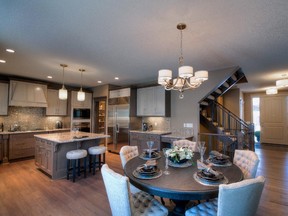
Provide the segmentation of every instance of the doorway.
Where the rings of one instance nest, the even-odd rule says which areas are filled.
[[[260,133],[261,129],[260,122],[260,97],[253,97],[252,100],[252,113],[254,126],[254,130],[255,138],[254,136],[255,142],[260,142]]]

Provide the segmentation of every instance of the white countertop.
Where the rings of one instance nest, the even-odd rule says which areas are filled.
[[[60,129],[55,129],[39,130],[33,130],[17,131],[13,131],[15,132],[10,131],[6,131],[0,132],[0,135],[18,134],[29,133],[38,133],[49,132],[66,131],[71,129],[69,128],[64,128]]]
[[[171,131],[154,130],[150,131],[135,130],[130,130],[130,132],[135,133],[139,133],[150,134],[163,135],[167,134],[171,134]]]
[[[110,137],[109,135],[92,133],[80,132],[74,133],[76,132],[68,132],[56,133],[44,134],[34,135],[34,137],[35,137],[58,143],[61,143],[74,142],[88,140],[105,138]],[[82,137],[83,135],[83,139]]]

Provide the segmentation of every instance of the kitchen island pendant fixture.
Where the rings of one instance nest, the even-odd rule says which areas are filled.
[[[69,66],[65,64],[61,64],[59,65],[63,68],[62,75],[62,87],[63,88],[59,89],[59,95],[58,95],[60,100],[67,100],[68,96],[68,94],[67,90],[64,85],[64,68]]]
[[[166,90],[176,90],[180,92],[179,98],[182,99],[184,98],[184,93],[183,95],[184,90],[192,89],[197,88],[205,81],[208,80],[208,71],[204,70],[200,71],[198,71],[193,74],[193,67],[189,66],[185,66],[183,65],[184,61],[182,49],[182,44],[183,38],[182,31],[187,28],[185,23],[180,23],[177,25],[177,29],[180,30],[181,34],[180,51],[179,64],[178,73],[178,77],[172,79],[172,71],[168,69],[165,69],[159,70],[158,77],[158,84],[162,85],[165,89]]]
[[[82,87],[82,78],[83,72],[86,70],[84,69],[79,69],[79,70],[81,73],[81,87],[77,94],[77,100],[80,101],[85,101],[85,92],[83,92]]]

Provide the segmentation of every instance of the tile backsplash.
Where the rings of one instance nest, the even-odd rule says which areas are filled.
[[[170,131],[171,129],[170,122],[170,118],[166,117],[143,117],[142,120],[142,122],[145,122],[149,124],[147,125],[152,125],[153,129],[153,130],[157,130]]]
[[[62,121],[63,123],[63,127],[65,128],[69,128],[70,126],[70,117],[50,116],[46,116],[45,109],[46,108],[30,107],[19,107],[9,106],[8,109],[8,115],[6,116],[0,116],[0,123],[4,123],[4,131],[6,131],[10,130],[11,125],[17,124],[20,126],[21,130],[25,130],[46,129],[54,129],[55,127],[55,122],[58,121]]]

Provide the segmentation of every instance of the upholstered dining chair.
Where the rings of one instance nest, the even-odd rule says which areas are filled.
[[[215,199],[211,202],[205,202],[198,205],[189,209],[185,212],[185,216],[233,216],[254,216],[257,210],[261,196],[265,181],[265,178],[262,176],[258,176],[257,178],[244,180],[239,182],[226,185],[227,184],[221,184],[219,187],[219,192],[218,199]]]
[[[183,140],[179,140],[173,141],[173,148],[174,146],[181,147],[185,147],[192,150],[194,152],[198,152],[197,145],[197,143],[192,141],[190,141],[186,139],[181,139]]]
[[[131,159],[139,155],[138,151],[138,147],[136,146],[122,146],[119,153],[120,155],[121,163],[124,170],[124,168],[126,163]],[[140,192],[140,190],[131,184],[130,185],[130,190],[132,194],[134,194],[138,192]]]
[[[106,164],[102,166],[101,171],[106,190],[111,210],[113,216],[132,216],[130,215],[136,216],[140,215],[147,216],[157,215],[161,216],[168,215],[168,209],[161,204],[149,194],[143,191],[133,194],[130,193],[129,181],[128,177],[119,174],[115,172]]]
[[[259,159],[256,153],[252,151],[246,150],[235,150],[234,156],[233,163],[239,167],[243,173],[244,177],[244,179],[255,178],[257,170],[259,163]]]

